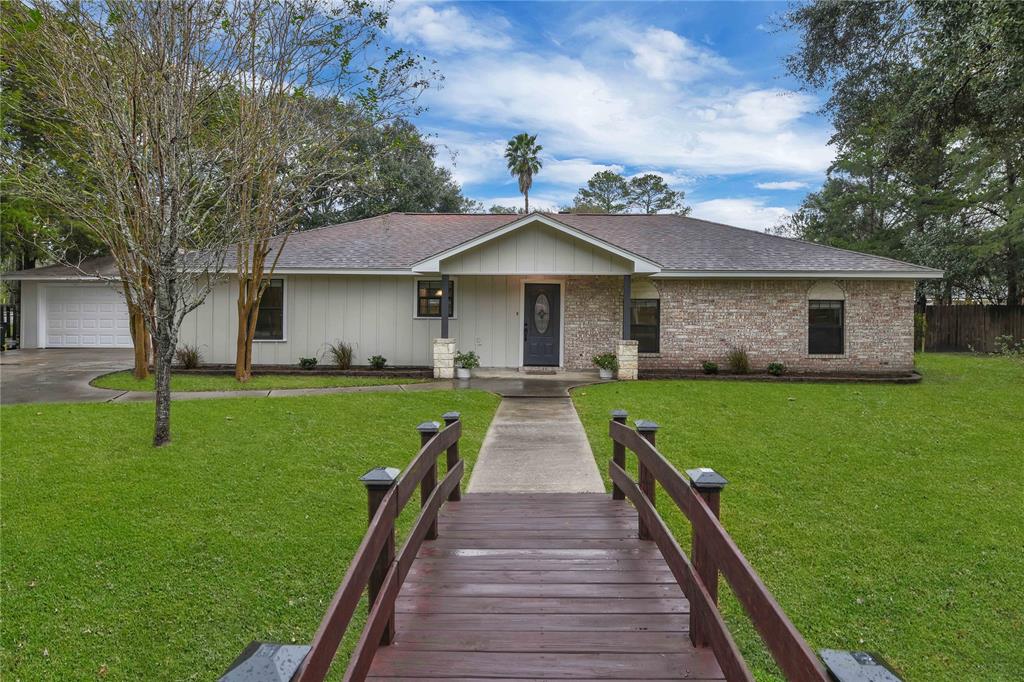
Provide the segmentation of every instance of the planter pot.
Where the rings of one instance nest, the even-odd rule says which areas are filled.
[[[472,370],[468,368],[456,367],[456,375],[457,379],[464,380],[468,380],[471,378]]]
[[[600,379],[605,380],[610,380],[614,378],[614,374],[613,370],[601,368],[599,368],[599,375]]]

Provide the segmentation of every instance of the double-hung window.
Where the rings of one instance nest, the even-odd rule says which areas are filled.
[[[418,280],[417,285],[416,316],[426,318],[441,318],[442,280]],[[455,317],[455,282],[450,280],[448,284],[449,294],[448,299],[449,305],[448,312],[450,317]]]
[[[279,341],[284,340],[284,316],[285,292],[284,279],[270,279],[260,301],[255,331],[254,340],[263,341]]]
[[[808,305],[808,352],[812,355],[842,355],[844,351],[844,300],[809,300]]]
[[[630,306],[631,314],[630,328],[631,340],[638,340],[638,353],[658,353],[660,349],[660,299],[633,299]]]

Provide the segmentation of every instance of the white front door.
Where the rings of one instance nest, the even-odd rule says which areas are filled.
[[[46,315],[45,326],[47,347],[132,347],[127,306],[121,293],[111,285],[72,285],[48,286],[46,292]]]

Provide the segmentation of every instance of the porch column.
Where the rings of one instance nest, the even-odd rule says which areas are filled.
[[[441,329],[440,336],[445,339],[449,338],[449,298],[450,284],[448,275],[442,273],[441,278],[441,289],[442,293],[441,300]]]
[[[631,336],[631,275],[628,274],[623,276],[623,308],[622,339],[629,340]]]

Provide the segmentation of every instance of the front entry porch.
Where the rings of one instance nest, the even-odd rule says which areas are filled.
[[[630,379],[637,377],[637,346],[635,341],[622,341],[630,338],[631,299],[628,293],[632,287],[631,275],[562,276],[554,275],[518,276],[504,275],[442,276],[432,282],[434,292],[440,300],[434,308],[440,310],[432,328],[441,333],[432,340],[432,363],[435,378],[454,379],[457,353],[475,352],[482,370],[511,370],[526,373],[562,373],[595,370],[591,360],[597,354],[616,353],[620,363],[619,378]]]

